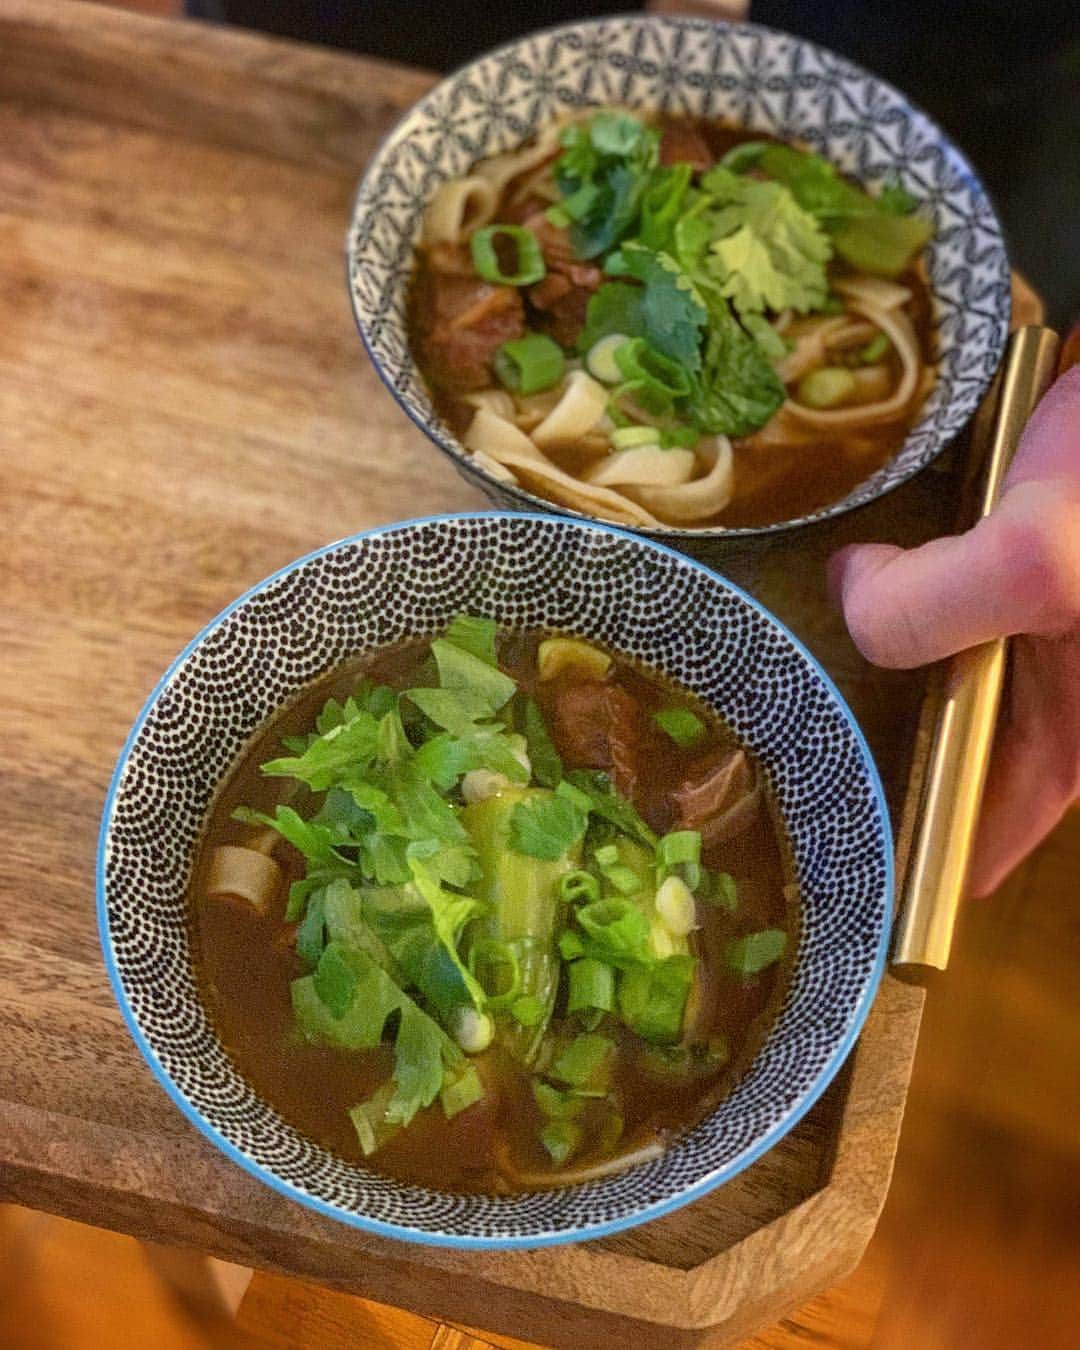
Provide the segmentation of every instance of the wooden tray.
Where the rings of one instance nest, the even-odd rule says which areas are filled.
[[[328,1284],[430,1314],[565,1347],[726,1346],[832,1283],[857,1263],[886,1195],[921,1012],[922,991],[887,977],[855,1054],[821,1102],[780,1146],[711,1197],[671,1217],[607,1241],[537,1253],[466,1255],[379,1240],[317,1217],[236,1170],[189,1127],[154,1081],[125,1032],[98,955],[92,881],[98,819],[109,775],[127,729],[159,673],[191,634],[240,591],[308,549],[382,521],[483,504],[395,407],[368,365],[354,331],[342,278],[342,244],[354,183],[382,134],[432,82],[421,72],[199,25],[161,22],[62,0],[5,0],[0,26],[0,494],[5,516],[0,688],[9,715],[0,760],[3,769],[0,932],[0,1198]],[[862,721],[896,809],[912,766],[921,677],[872,671],[856,654],[824,594],[824,559],[835,544],[858,537],[914,542],[948,526],[954,483],[946,466],[791,551],[778,548],[760,560],[753,586],[826,663]]]

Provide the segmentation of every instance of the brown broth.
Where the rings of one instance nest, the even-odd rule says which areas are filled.
[[[821,432],[813,439],[800,439],[799,444],[762,446],[735,440],[735,489],[731,501],[720,513],[688,523],[694,528],[721,526],[734,528],[767,526],[808,515],[839,501],[898,453],[917,414],[917,410],[893,421],[849,432]],[[749,141],[778,141],[768,134],[707,119],[662,119],[660,126],[687,126],[701,134],[717,161],[734,146]],[[920,264],[897,279],[914,293],[908,308],[926,365],[934,365],[930,291]],[[463,436],[475,410],[456,393],[427,380],[437,410],[457,436]],[[552,453],[551,458],[568,473],[576,474],[593,462],[592,455],[581,455],[572,449]],[[420,250],[412,294],[427,268],[425,254]],[[830,277],[842,275],[850,269],[835,259],[828,267]],[[416,306],[410,302],[410,326],[416,336]],[[511,198],[517,183],[513,181],[504,189],[503,202]],[[497,208],[494,219],[510,218]]]
[[[193,958],[206,1007],[228,1053],[255,1090],[301,1132],[350,1162],[369,1166],[399,1179],[444,1190],[489,1193],[516,1189],[498,1163],[509,1154],[517,1171],[548,1173],[554,1186],[560,1179],[536,1137],[541,1118],[531,1095],[530,1074],[496,1047],[475,1059],[487,1090],[486,1099],[447,1122],[437,1102],[365,1161],[347,1111],[390,1077],[391,1051],[350,1052],[309,1044],[294,1027],[289,982],[307,971],[291,945],[294,926],[284,923],[284,893],[264,918],[242,903],[206,897],[207,868],[214,846],[247,841],[251,829],[230,819],[237,804],[270,811],[289,791],[285,780],[263,779],[258,765],[279,753],[280,738],[309,730],[319,709],[330,696],[345,699],[363,675],[399,688],[408,687],[427,652],[427,643],[410,642],[341,667],[314,683],[259,731],[219,793],[199,847],[190,895]],[[788,960],[746,980],[725,971],[718,954],[729,937],[770,926],[796,932],[789,849],[774,806],[769,802],[739,839],[705,854],[707,865],[730,872],[738,884],[739,906],[735,916],[702,904],[701,967],[715,1002],[711,1030],[724,1034],[732,1055],[726,1066],[697,1078],[659,1077],[642,1063],[639,1041],[609,1018],[602,1030],[620,1045],[614,1081],[622,1099],[625,1128],[620,1152],[647,1138],[667,1139],[696,1121],[721,1098],[748,1064],[770,1026],[787,982]],[[736,741],[711,711],[652,671],[618,657],[612,678],[648,710],[674,704],[691,707],[708,723],[708,738],[691,751],[678,748],[649,720],[641,760],[650,773],[634,804],[656,830],[672,824],[671,793],[701,754]],[[559,683],[539,684],[535,678],[536,651],[543,634],[518,632],[500,636],[500,665],[549,711]],[[284,843],[276,852],[289,881],[303,875],[303,858]],[[289,799],[303,815],[310,804],[303,790]],[[575,1167],[604,1155],[584,1153],[574,1160]]]

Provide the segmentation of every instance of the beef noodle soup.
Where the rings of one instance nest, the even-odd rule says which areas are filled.
[[[636,526],[760,526],[805,515],[840,499],[897,451],[933,384],[928,293],[920,257],[931,231],[915,200],[895,184],[871,196],[818,156],[763,136],[705,121],[653,120],[624,111],[608,110],[550,127],[522,150],[484,161],[438,190],[426,213],[408,314],[413,351],[442,416],[487,472],[589,515]]]
[[[343,1158],[439,1189],[493,1193],[536,1189],[608,1174],[655,1155],[729,1091],[768,1031],[784,990],[796,939],[798,914],[787,845],[761,769],[710,710],[653,671],[565,634],[497,630],[488,620],[460,615],[439,640],[407,642],[336,670],[305,692],[261,731],[216,799],[196,860],[191,890],[193,957],[210,1017],[243,1076],[297,1129]]]

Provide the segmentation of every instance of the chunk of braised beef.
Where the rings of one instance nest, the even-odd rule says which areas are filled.
[[[660,163],[665,166],[688,162],[696,172],[703,172],[712,167],[714,157],[702,133],[689,123],[671,122],[664,127],[661,137],[659,151]]]
[[[516,288],[491,284],[472,274],[462,275],[454,271],[436,271],[429,266],[419,272],[412,300],[419,361],[433,383],[449,391],[466,391],[485,387],[492,382],[494,356],[502,343],[522,336],[525,330],[524,304]],[[452,266],[454,256],[447,254],[441,261]]]
[[[761,806],[763,790],[757,774],[744,750],[731,748],[706,755],[694,764],[687,779],[672,795],[677,814],[676,828],[699,830],[705,848],[734,839],[749,827]]]
[[[544,279],[529,289],[528,299],[536,314],[536,326],[565,348],[575,348],[585,322],[588,302],[604,278],[598,268],[579,259],[574,251],[568,230],[552,225],[541,211],[528,218],[526,224],[538,238],[548,271]]]
[[[557,749],[567,767],[599,769],[608,772],[617,791],[633,799],[640,771],[640,753],[645,723],[645,711],[633,695],[619,685],[597,681],[561,683],[555,693],[552,707],[551,732]]]

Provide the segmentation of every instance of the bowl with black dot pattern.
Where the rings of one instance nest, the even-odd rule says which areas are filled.
[[[919,200],[935,229],[925,252],[936,381],[898,453],[838,501],[790,520],[763,526],[642,529],[643,533],[715,564],[790,531],[834,518],[884,495],[933,462],[971,418],[1001,359],[1010,321],[1010,271],[1001,228],[985,189],[966,159],[931,119],[885,82],[817,44],[759,26],[671,16],[627,15],[565,25],[529,35],[482,57],[445,79],[408,112],[375,155],[357,191],[346,247],[348,287],[359,333],[378,374],[401,407],[466,478],[501,508],[578,514],[486,472],[439,414],[411,351],[407,327],[407,300],[424,210],[441,183],[464,175],[477,161],[518,147],[551,122],[572,112],[605,105],[719,120],[807,145],[872,190],[897,182]]]
[[[492,512],[440,517],[386,526],[318,550],[267,578],[213,619],[173,661],[138,716],[116,766],[103,815],[97,865],[98,920],[106,965],[129,1030],[160,1082],[182,1112],[234,1162],[286,1196],[361,1229],[412,1241],[478,1249],[540,1246],[602,1236],[668,1213],[729,1180],[779,1140],[818,1098],[851,1050],[883,969],[893,885],[890,828],[877,773],[857,724],[828,676],[787,629],[742,591],[683,554],[613,527],[545,515]],[[221,1043],[200,1000],[189,946],[187,890],[195,849],[213,796],[251,740],[277,709],[337,664],[409,637],[435,635],[459,611],[488,616],[505,626],[558,628],[591,638],[659,669],[709,703],[759,759],[786,823],[801,900],[801,927],[789,988],[772,1030],[750,1067],[721,1105],[656,1159],[613,1177],[556,1190],[502,1197],[445,1193],[406,1184],[344,1161],[303,1135],[254,1092]]]

